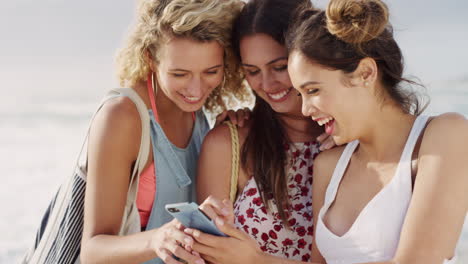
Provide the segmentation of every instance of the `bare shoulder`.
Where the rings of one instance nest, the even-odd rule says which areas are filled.
[[[134,103],[128,97],[119,97],[106,102],[99,111],[96,116],[91,127],[90,136],[90,140],[91,140],[98,144],[90,144],[90,146],[104,146],[108,145],[117,148],[120,146],[130,152],[137,153],[141,137],[141,120],[137,109]]]
[[[445,113],[435,117],[427,126],[421,145],[421,154],[437,151],[442,151],[450,149],[468,148],[468,120],[463,115],[456,113]]]
[[[433,177],[441,177],[446,180],[450,177],[454,177],[458,179],[463,175],[468,175],[467,173],[459,173],[468,169],[465,163],[468,156],[468,120],[462,115],[455,113],[446,113],[435,117],[428,125],[424,134],[419,154],[419,158],[422,169],[433,172],[440,172],[444,171],[446,173],[427,173],[424,175],[433,175]]]
[[[231,144],[231,134],[229,126],[226,124],[220,124],[208,132],[204,139],[202,149],[208,150],[223,151],[229,150],[225,154],[230,156]],[[250,127],[248,122],[242,127],[237,127],[238,134],[241,145],[244,141],[248,133],[249,127]],[[217,154],[225,155],[221,153]]]
[[[462,136],[462,138],[467,139],[468,135],[468,120],[463,115],[456,113],[445,113],[435,117],[433,119],[429,124],[427,128],[425,133],[428,137],[447,136],[451,135],[454,136]]]

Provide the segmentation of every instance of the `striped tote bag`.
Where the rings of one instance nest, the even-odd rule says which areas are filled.
[[[50,203],[43,217],[32,248],[26,254],[21,263],[34,264],[67,264],[80,263],[79,254],[80,256],[81,237],[83,228],[84,200],[87,171],[86,173],[87,141],[89,134],[89,129],[82,147],[73,174],[60,187],[58,191]],[[118,235],[124,235],[134,233],[140,231],[140,221],[136,204],[136,195],[140,173],[143,169],[147,161],[150,145],[150,121],[148,111],[145,104],[134,90],[129,88],[117,88],[110,91],[103,100],[91,120],[108,100],[121,96],[125,96],[131,99],[135,104],[141,117],[142,125],[142,132],[141,143],[138,157],[133,170],[128,192],[126,205],[120,230]]]

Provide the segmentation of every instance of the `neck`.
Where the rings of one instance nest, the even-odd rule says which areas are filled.
[[[386,106],[375,113],[379,113],[373,116],[367,126],[368,128],[366,132],[359,138],[360,144],[357,154],[364,159],[370,161],[388,161],[393,160],[401,155],[414,122],[416,118],[414,115],[404,113],[401,109],[395,106]]]
[[[301,115],[285,114],[278,114],[278,116],[283,123],[285,128],[285,131],[288,137],[291,142],[308,142],[313,141],[323,132],[316,122],[315,122],[309,118],[305,117]]]

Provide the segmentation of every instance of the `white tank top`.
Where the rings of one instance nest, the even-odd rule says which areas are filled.
[[[412,195],[411,161],[413,150],[421,132],[425,126],[428,116],[419,116],[415,121],[405,146],[394,176],[387,185],[374,196],[363,209],[347,232],[341,236],[337,236],[327,228],[323,222],[323,217],[335,199],[338,187],[350,160],[359,143],[357,140],[349,143],[342,154],[335,169],[325,195],[324,205],[319,212],[316,235],[316,242],[318,248],[328,264],[341,264],[371,262],[388,261],[392,259],[396,252],[403,224]]]

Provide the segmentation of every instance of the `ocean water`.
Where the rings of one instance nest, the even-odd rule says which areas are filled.
[[[65,178],[69,177],[85,135],[90,118],[105,90],[92,88],[83,89],[47,89],[43,88],[39,91],[25,92],[21,90],[10,90],[2,93],[0,108],[0,170],[3,174],[0,186],[0,205],[1,209],[0,224],[0,263],[17,263],[31,244],[40,220],[45,209],[60,184]],[[434,114],[449,111],[456,111],[468,116],[468,78],[460,78],[454,81],[438,82],[428,85],[428,92],[433,101],[427,111]],[[458,247],[458,253],[461,257],[459,264],[468,262],[468,220],[464,228]]]

